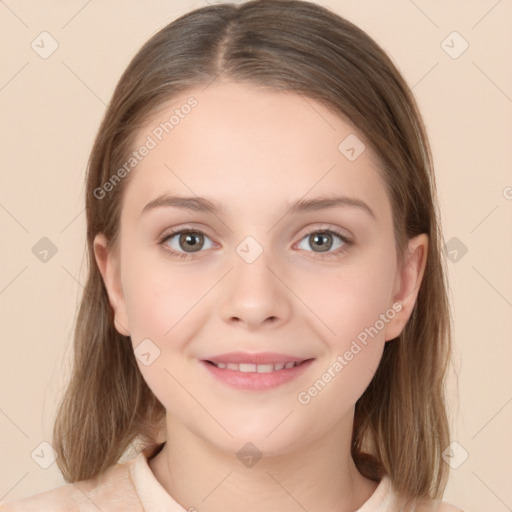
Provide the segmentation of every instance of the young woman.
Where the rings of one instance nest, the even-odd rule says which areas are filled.
[[[253,512],[265,510],[341,512],[459,510],[441,500],[449,469],[440,456],[450,441],[443,391],[450,350],[450,319],[435,182],[429,145],[417,105],[403,78],[383,50],[361,29],[317,4],[295,0],[255,0],[244,3],[209,6],[186,14],[162,29],[143,46],[121,77],[97,135],[89,163],[86,188],[87,235],[90,269],[76,327],[74,371],[56,420],[53,443],[58,464],[68,484],[0,507],[1,511],[50,510]],[[137,458],[118,462],[132,444],[140,449]]]

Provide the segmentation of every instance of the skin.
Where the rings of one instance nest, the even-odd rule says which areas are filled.
[[[199,103],[133,170],[124,193],[118,252],[107,250],[105,237],[99,233],[94,244],[96,259],[107,288],[119,333],[130,336],[134,349],[148,337],[161,353],[148,367],[137,360],[142,376],[166,409],[167,444],[148,464],[158,481],[184,508],[195,507],[203,512],[281,510],[355,511],[370,497],[378,484],[359,474],[349,453],[355,403],[365,390],[379,364],[385,343],[397,337],[410,317],[425,268],[428,238],[424,233],[409,241],[406,265],[398,269],[391,204],[369,144],[356,161],[349,161],[337,148],[346,135],[355,134],[364,143],[364,138],[354,127],[318,103],[295,94],[265,91],[246,85],[218,81],[203,90],[198,88],[169,103],[140,131],[136,147],[141,146],[148,135],[192,94]],[[266,391],[235,390],[216,380],[199,360],[231,351],[276,352],[316,358],[304,374],[289,383]],[[357,335],[400,301],[403,307],[306,406],[297,400],[298,393],[307,389],[348,349]],[[140,214],[146,204],[163,193],[205,197],[220,202],[228,211],[218,215],[166,207]],[[337,193],[362,200],[373,210],[375,218],[357,207],[344,207],[289,214],[285,203]],[[343,252],[324,260],[308,231],[335,227],[354,242]],[[157,241],[173,227],[199,229],[204,235],[195,251],[180,243],[180,234],[161,245]],[[250,264],[235,251],[247,236],[252,236],[264,251]],[[235,454],[250,440],[263,456],[253,467],[244,466]],[[165,248],[192,255],[188,261],[171,257]],[[345,243],[333,235],[331,254]]]

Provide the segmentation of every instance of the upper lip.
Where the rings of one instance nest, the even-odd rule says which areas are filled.
[[[303,358],[285,354],[267,352],[261,353],[231,352],[210,357],[203,359],[206,361],[210,361],[216,363],[237,363],[261,365],[265,364],[276,363],[301,362],[311,358]]]

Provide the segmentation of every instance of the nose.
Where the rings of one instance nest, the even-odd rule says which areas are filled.
[[[247,330],[253,331],[267,325],[276,328],[289,320],[292,308],[291,299],[292,293],[286,285],[286,276],[270,259],[264,250],[260,256],[250,263],[237,255],[234,259],[234,265],[225,280],[221,292],[220,315],[224,321],[233,324],[243,324]]]

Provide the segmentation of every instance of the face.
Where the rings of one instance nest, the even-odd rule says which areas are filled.
[[[97,261],[106,283],[119,332],[130,336],[143,378],[167,410],[167,428],[183,429],[224,450],[236,451],[249,440],[266,454],[284,453],[352,423],[355,402],[369,384],[379,363],[385,343],[399,335],[412,309],[425,263],[426,234],[411,240],[411,263],[404,269],[397,268],[391,205],[374,156],[359,131],[318,103],[290,93],[270,92],[227,81],[192,91],[166,105],[140,132],[135,147],[153,146],[132,171],[124,195],[121,217],[119,255],[105,253],[105,239],[99,234],[95,242]],[[167,124],[176,109],[180,112],[171,131]],[[193,201],[162,200],[163,196],[188,197]],[[192,95],[196,102],[192,108],[181,108]],[[314,200],[344,198],[329,205]]]

